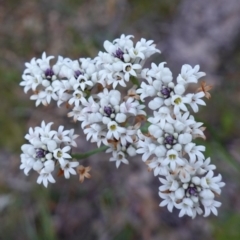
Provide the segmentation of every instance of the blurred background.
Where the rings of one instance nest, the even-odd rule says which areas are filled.
[[[70,0],[66,1],[54,0],[0,0],[0,94],[1,98],[0,109],[0,239],[15,240],[54,240],[58,239],[79,240],[133,240],[137,239],[150,240],[164,239],[173,240],[185,240],[240,239],[240,180],[240,33],[240,0],[156,0],[152,1],[138,0]],[[48,55],[60,55],[74,59],[81,57],[95,57],[99,50],[103,50],[103,41],[107,39],[111,41],[123,33],[134,35],[136,40],[142,38],[153,39],[162,52],[161,56],[155,56],[150,60],[158,62],[166,61],[176,77],[182,64],[200,64],[201,70],[208,73],[204,80],[213,85],[212,97],[197,115],[197,119],[205,123],[207,139],[204,143],[207,148],[207,154],[217,166],[217,172],[221,173],[226,185],[219,200],[223,203],[218,217],[212,216],[206,219],[200,216],[193,220],[187,217],[178,218],[178,211],[170,214],[166,208],[159,208],[160,199],[158,195],[159,180],[148,172],[140,158],[132,159],[129,166],[122,166],[117,170],[114,164],[108,162],[109,156],[104,154],[98,154],[81,161],[86,166],[91,165],[91,179],[80,184],[77,177],[72,177],[69,181],[59,177],[56,184],[50,185],[48,189],[36,184],[37,174],[31,173],[27,178],[20,169],[20,146],[25,143],[24,137],[29,127],[39,125],[42,120],[55,122],[55,130],[60,123],[69,128],[75,128],[77,133],[82,133],[79,125],[71,122],[66,116],[67,110],[56,107],[55,102],[46,108],[42,107],[35,108],[34,102],[29,100],[29,95],[25,95],[19,85],[25,62],[34,57],[41,57],[42,52],[46,51]],[[83,137],[79,137],[77,151],[83,152],[96,147],[86,142]]]

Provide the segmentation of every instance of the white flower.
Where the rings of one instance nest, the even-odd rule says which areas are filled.
[[[29,128],[29,133],[25,135],[25,139],[26,139],[30,142],[35,139],[39,139],[39,134],[36,128],[35,127],[34,131],[32,127]]]
[[[191,134],[192,130],[190,127],[190,125],[195,124],[195,121],[189,117],[190,113],[188,112],[186,112],[182,114],[180,113],[179,112],[176,116],[176,119],[174,123],[174,128],[175,128],[178,133],[179,131],[179,133],[183,131],[184,132],[190,132]]]
[[[160,50],[156,49],[155,44],[152,43],[155,41],[151,40],[147,40],[143,38],[141,38],[141,40],[136,44],[142,46],[143,48],[144,46],[146,50],[144,51],[145,57],[146,58],[147,58],[154,54],[155,53],[160,53]]]
[[[148,142],[144,141],[146,142],[141,141],[137,144],[139,144],[138,149],[137,148],[136,153],[140,154],[144,154],[142,155],[142,159],[144,162],[154,153],[156,146],[155,144]]]
[[[67,160],[65,160],[65,161],[62,165],[61,163],[61,168],[64,172],[65,179],[66,177],[67,179],[70,178],[70,174],[76,175],[76,171],[73,168],[77,167],[79,164],[79,163],[75,161],[76,162],[71,162]]]
[[[192,140],[192,135],[188,133],[182,133],[184,134],[179,134],[178,138],[178,142],[181,144],[185,144],[183,145],[190,143]]]
[[[154,111],[154,117],[152,117],[148,118],[148,121],[154,124],[159,123],[160,126],[163,130],[165,126],[166,121],[167,122],[169,123],[173,123],[176,121],[171,117],[170,113],[171,113],[170,109],[164,106],[160,108],[159,108],[158,112]]]
[[[85,98],[81,99],[83,100],[82,102],[83,106],[85,106],[82,111],[82,113],[88,112],[92,112],[94,113],[98,111],[100,107],[98,103],[92,98],[94,97],[90,97],[87,102]]]
[[[168,151],[167,154],[166,158],[164,159],[162,164],[164,165],[168,165],[169,163],[170,169],[174,171],[179,164],[180,166],[184,164],[184,162],[178,155],[177,151],[176,151],[172,149]]]
[[[21,159],[21,162],[20,169],[23,169],[25,175],[28,175],[29,171],[32,169],[35,162],[34,158],[30,156],[27,154],[22,154],[20,155]]]
[[[192,219],[194,219],[198,213],[200,216],[203,212],[203,210],[201,209],[199,204],[198,203],[194,203],[192,210],[193,215],[192,213]]]
[[[159,125],[151,124],[148,128],[149,133],[150,133],[153,137],[158,138],[162,137],[163,133],[163,131],[160,127]]]
[[[203,216],[205,217],[209,216],[212,211],[215,216],[219,215],[218,214],[217,208],[221,206],[221,203],[212,199],[208,200],[202,200],[202,203],[204,207],[205,213]]]
[[[123,152],[119,151],[120,152],[114,151],[113,152],[112,151],[113,157],[110,158],[110,161],[115,161],[116,163],[116,165],[117,169],[120,165],[122,163],[128,164],[129,163],[127,159],[125,158],[125,154]]]
[[[181,182],[185,183],[190,181],[191,179],[191,175],[193,175],[196,171],[193,166],[190,165],[186,159],[183,159],[184,163],[182,166],[177,166],[177,167],[174,172],[174,174],[178,175],[179,179],[180,177]]]
[[[62,148],[55,149],[53,153],[55,159],[57,159],[61,165],[63,165],[66,159],[71,158],[72,158],[71,155],[70,156],[67,152],[72,148],[69,146],[65,146],[65,147],[61,149]]]
[[[126,130],[122,127],[118,126],[118,124],[114,121],[112,121],[108,123],[107,128],[108,126],[108,131],[106,136],[108,140],[109,139],[113,137],[117,139],[118,140],[120,138],[121,134],[125,132]]]
[[[162,162],[164,158],[162,157],[158,158],[155,158],[148,164],[149,168],[154,170],[153,173],[154,171],[154,176],[161,175],[166,176],[168,174],[168,170],[167,167],[162,165]]]
[[[125,132],[121,134],[120,141],[122,145],[122,146],[126,146],[128,143],[132,143],[133,142],[133,138],[136,133],[136,130],[134,129],[125,129]]]
[[[73,97],[69,99],[68,103],[69,101],[69,104],[73,105],[71,104],[74,104],[77,108],[80,104],[81,102],[82,104],[85,99],[85,93],[83,93],[83,92],[79,90],[75,90],[73,93]]]
[[[217,169],[216,168],[216,166],[212,164],[209,163],[211,163],[211,159],[210,158],[206,158],[208,159],[205,159],[199,168],[198,167],[197,173],[201,175],[207,172],[208,171]]]
[[[139,58],[143,60],[145,59],[145,56],[143,52],[146,48],[142,46],[141,47],[141,43],[140,45],[139,42],[137,43],[135,48],[133,47],[128,50],[129,54],[129,56],[133,59]]]
[[[35,105],[38,106],[41,104],[44,104],[42,105],[46,106],[48,105],[47,100],[46,98],[47,94],[45,91],[41,91],[39,92],[38,92],[30,97],[31,100],[36,100],[36,101]]]
[[[66,115],[69,117],[73,117],[73,121],[76,122],[82,113],[82,106],[78,106],[77,108],[76,106],[72,109],[73,110]]]
[[[38,185],[39,184],[44,183],[42,184],[46,187],[48,186],[48,182],[55,183],[55,181],[51,173],[47,173],[43,171],[44,172],[41,172],[37,180]]]
[[[155,98],[149,102],[148,107],[153,110],[156,110],[161,107],[164,103],[164,102],[163,98],[155,97],[157,98]]]
[[[148,85],[144,82],[141,83],[141,88],[137,89],[136,93],[137,92],[139,95],[140,93],[140,98],[143,102],[146,97],[147,97],[156,95],[156,91],[154,87],[150,85]]]
[[[45,163],[44,161],[43,168],[40,173],[50,173],[54,171],[55,165],[54,161],[52,160],[47,160]]]
[[[181,203],[177,204],[175,204],[175,207],[179,209],[180,209],[179,216],[180,217],[185,216],[183,215],[187,215],[191,217],[193,216],[193,212],[192,210],[193,206],[193,202],[192,200],[188,198],[184,198]]]
[[[198,79],[206,75],[204,72],[198,72],[200,68],[199,65],[196,65],[193,69],[190,65],[186,64],[182,66],[181,73],[177,78],[177,82],[180,83],[188,84],[189,83],[197,83]]]
[[[186,112],[187,110],[187,106],[186,108],[185,103],[188,103],[189,101],[190,100],[186,97],[183,97],[179,95],[173,95],[171,99],[171,102],[174,107],[174,114],[178,114],[181,110]]]
[[[186,144],[184,148],[185,152],[188,153],[191,162],[195,162],[197,160],[195,159],[202,160],[205,158],[202,152],[206,151],[205,150],[205,146],[196,146],[196,144],[191,142],[187,144]]]
[[[33,75],[27,75],[23,74],[22,77],[23,80],[24,81],[20,82],[20,86],[24,86],[24,92],[27,93],[28,91],[28,90],[32,89],[34,91],[36,90],[38,86],[42,83],[42,79],[40,75],[36,75],[32,76]]]
[[[123,69],[122,69],[125,74],[124,73],[124,78],[127,82],[128,80],[129,82],[130,76],[135,76],[135,77],[137,76],[137,72],[135,72],[139,69],[141,69],[141,65],[140,64],[136,64],[126,63],[127,64],[123,64]]]
[[[201,98],[205,96],[205,93],[201,91],[202,92],[199,92],[195,94],[187,94],[186,96],[189,100],[188,104],[191,106],[194,112],[198,112],[199,108],[198,109],[198,105],[206,105],[206,104]]]
[[[108,78],[108,82],[106,82],[110,85],[111,83],[114,89],[116,88],[118,84],[123,87],[126,87],[126,84],[124,80],[125,80],[124,78],[124,74],[120,72],[117,72],[113,74],[113,78]]]
[[[135,116],[137,115],[137,109],[138,111],[137,107],[139,106],[139,102],[130,97],[131,98],[126,99],[128,100],[124,102],[120,105],[120,109],[121,113],[130,114],[131,114]]]
[[[86,138],[87,142],[90,138],[92,138],[92,142],[96,142],[98,140],[98,136],[102,129],[101,125],[99,124],[91,124],[89,127],[84,129],[84,134],[86,134]]]
[[[170,211],[168,212],[172,212],[173,208],[175,205],[175,196],[173,192],[169,193],[165,193],[159,192],[159,196],[164,200],[158,205],[162,207],[165,206],[167,206],[167,209]]]
[[[148,73],[151,76],[159,80],[164,83],[168,83],[172,81],[173,77],[172,78],[172,73],[169,68],[165,67],[164,68],[165,62],[163,62],[158,65],[158,66],[154,63],[151,64],[151,68]]]
[[[52,138],[58,142],[58,143],[65,142],[69,142],[70,140],[69,135],[68,137],[69,131],[70,130],[64,130],[64,126],[59,126],[58,130],[55,134],[54,138]]]
[[[167,175],[169,176],[166,176],[166,179],[162,178],[159,178],[160,182],[164,185],[162,185],[159,187],[159,191],[163,192],[168,191],[175,191],[179,188],[179,184],[177,180],[175,180],[171,175]]]
[[[42,127],[36,127],[36,128],[40,135],[40,138],[43,143],[47,143],[48,141],[52,139],[52,138],[56,133],[56,131],[55,130],[51,130],[51,126],[53,123],[51,122],[46,125],[44,121],[42,121],[41,126]]]
[[[77,147],[77,144],[75,140],[79,135],[75,134],[74,133],[74,129],[70,129],[72,130],[69,130],[69,132],[68,136],[70,140],[67,142],[68,144],[74,147]]]
[[[221,189],[220,188],[226,185],[225,184],[224,182],[221,182],[222,178],[223,177],[219,174],[218,176],[214,177],[214,175],[213,171],[209,171],[205,177],[201,178],[201,186],[204,188],[208,188],[212,190],[212,191],[218,193],[216,194],[220,194],[221,193]]]

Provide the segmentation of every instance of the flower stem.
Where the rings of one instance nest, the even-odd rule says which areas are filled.
[[[79,153],[71,154],[72,158],[80,159],[84,159],[88,157],[97,153],[105,151],[108,147],[109,146],[105,146],[98,148],[88,152],[80,154]]]
[[[139,88],[140,86],[140,84],[137,78],[133,76],[131,76],[130,79],[131,82]]]

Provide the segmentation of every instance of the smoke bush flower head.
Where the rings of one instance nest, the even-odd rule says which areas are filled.
[[[117,169],[122,165],[131,163],[130,158],[139,154],[154,176],[159,177],[160,182],[159,195],[162,200],[159,206],[166,206],[171,213],[174,208],[179,209],[179,218],[185,215],[194,218],[198,215],[209,216],[211,212],[217,216],[221,203],[215,199],[221,192],[221,188],[225,185],[220,174],[215,176],[214,171],[217,167],[212,164],[210,158],[204,156],[205,146],[196,144],[194,139],[201,138],[206,139],[204,133],[205,128],[201,122],[196,122],[193,114],[198,113],[199,107],[207,105],[203,98],[211,98],[208,92],[212,87],[202,81],[194,94],[188,91],[188,84],[198,84],[201,77],[205,76],[205,72],[200,72],[200,65],[192,66],[184,63],[178,76],[175,78],[165,62],[159,63],[151,63],[149,68],[145,67],[145,61],[154,54],[160,54],[152,40],[143,39],[134,43],[132,35],[123,35],[112,41],[106,40],[103,45],[104,50],[99,52],[95,58],[81,58],[73,60],[59,56],[53,64],[54,57],[43,53],[41,58],[33,58],[26,66],[20,84],[24,89],[25,93],[32,91],[30,99],[35,101],[37,106],[41,104],[46,106],[56,100],[58,108],[65,103],[69,110],[68,115],[75,123],[79,122],[87,141],[97,144],[98,149],[84,154],[73,154],[73,147],[78,147],[75,139],[79,136],[74,133],[74,129],[66,130],[62,125],[56,130],[51,129],[53,123],[46,123],[42,121],[41,126],[29,129],[29,133],[24,138],[29,142],[22,145],[21,163],[20,167],[27,176],[31,170],[38,172],[37,183],[47,187],[49,183],[55,183],[56,172],[68,179],[72,175],[78,174],[82,184],[84,177],[90,178],[90,167],[85,168],[73,158],[81,159],[104,150],[112,155],[109,159],[110,162],[115,162]]]

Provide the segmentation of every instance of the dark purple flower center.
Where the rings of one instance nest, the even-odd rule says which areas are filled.
[[[77,79],[79,76],[83,74],[80,70],[76,70],[74,73],[74,77]]]
[[[186,190],[189,195],[192,196],[197,196],[198,194],[197,188],[194,186],[192,187],[188,187],[188,189]]]
[[[120,60],[124,61],[123,54],[124,56],[124,53],[119,47],[114,55],[113,53],[113,56],[120,59]]]
[[[114,110],[109,106],[105,106],[104,108],[104,112],[109,118],[113,112],[114,114]]]
[[[36,154],[36,158],[40,159],[45,157],[45,155],[49,152],[41,148],[36,148],[35,150]]]
[[[171,94],[172,89],[166,87],[164,88],[160,91],[162,95],[164,95],[165,98],[169,98],[170,96],[170,92]]]
[[[54,74],[53,70],[50,68],[49,68],[45,71],[45,75],[47,79],[51,79]]]
[[[174,145],[175,143],[175,138],[171,135],[169,135],[165,137],[165,144]]]

